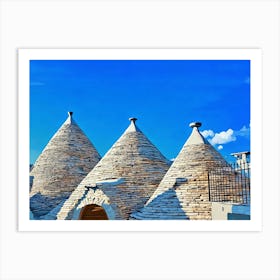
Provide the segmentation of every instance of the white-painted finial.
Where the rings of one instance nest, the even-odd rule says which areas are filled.
[[[188,125],[192,128],[193,128],[192,132],[190,136],[185,144],[186,145],[194,145],[201,144],[205,144],[209,143],[207,141],[202,135],[199,131],[199,129],[198,128],[203,124],[200,122],[193,122]]]
[[[203,124],[200,122],[193,122],[188,125],[192,128],[197,127],[197,128],[201,126]]]
[[[73,112],[68,112],[68,117],[66,121],[68,123],[72,124],[73,123],[73,119],[72,118]]]
[[[138,118],[133,117],[128,119],[130,120],[129,121],[133,122],[135,125],[135,123],[137,119]]]
[[[129,121],[131,122],[129,126],[125,132],[126,133],[139,131],[139,130],[136,125],[135,123],[137,119],[138,118],[133,117],[128,119],[130,120]]]

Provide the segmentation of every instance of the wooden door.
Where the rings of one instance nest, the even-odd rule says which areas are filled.
[[[81,209],[79,220],[109,220],[105,211],[101,206],[93,204],[89,204],[91,205],[87,205]]]

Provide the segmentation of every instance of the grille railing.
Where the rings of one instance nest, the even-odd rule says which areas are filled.
[[[235,164],[229,165],[225,167],[220,167],[210,171],[208,174],[209,198],[210,202],[229,202],[241,204],[250,204],[250,164],[246,162],[239,164]]]

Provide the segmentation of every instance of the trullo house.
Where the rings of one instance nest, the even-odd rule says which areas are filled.
[[[141,208],[150,197],[156,189],[159,183],[170,166],[170,163],[150,141],[136,125],[136,118],[130,118],[131,123],[125,131],[101,160],[78,186],[65,203],[58,214],[56,219],[114,219],[119,220],[128,219],[131,213],[136,210]]]
[[[192,128],[192,132],[170,168],[160,183],[157,189],[150,198],[143,208],[139,211],[135,211],[131,216],[132,219],[142,219],[146,220],[153,219],[179,219],[202,220],[207,220],[211,219],[211,202],[209,201],[208,180],[208,171],[222,167],[228,167],[228,164],[221,155],[202,135],[199,130],[201,123],[196,122],[189,124]]]
[[[61,207],[63,203],[70,195],[75,188],[96,164],[97,164],[101,157],[93,145],[74,120],[70,111],[68,118],[54,135],[44,149],[36,161],[30,173],[30,175],[33,181],[30,192],[30,210],[34,219],[44,219],[50,211],[54,212]]]

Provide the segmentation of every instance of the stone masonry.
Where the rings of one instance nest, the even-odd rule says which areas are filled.
[[[147,201],[155,190],[171,164],[148,139],[135,124],[136,118],[130,118],[131,122],[128,128],[118,140],[94,168],[79,185],[64,204],[57,216],[57,219],[78,219],[81,209],[86,205],[95,204],[103,207],[109,219],[128,219],[130,214],[134,211],[141,208]]]
[[[101,157],[92,144],[73,119],[72,112],[69,112],[69,117],[54,135],[36,161],[30,173],[32,177],[32,185],[30,193],[30,208],[35,218],[40,219],[40,216],[45,215],[60,204],[63,201],[68,198],[75,188],[96,164],[97,164]]]
[[[223,158],[200,133],[198,128],[202,123],[193,123],[189,125],[193,128],[192,133],[159,185],[157,189],[143,208],[139,211],[132,214],[131,219],[180,219],[203,220],[207,220],[211,219],[211,202],[209,201],[208,184],[208,171],[223,166],[229,166]]]

